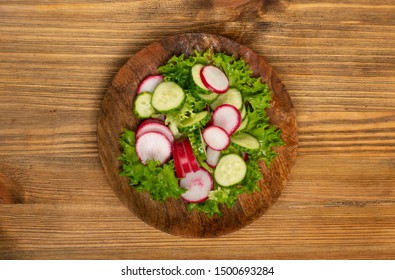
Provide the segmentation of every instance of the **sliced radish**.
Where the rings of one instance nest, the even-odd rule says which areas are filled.
[[[229,81],[227,77],[218,67],[211,65],[207,65],[202,68],[200,72],[201,80],[205,87],[214,92],[219,94],[224,93],[229,89]]]
[[[209,147],[207,147],[206,151],[207,157],[206,162],[211,168],[215,168],[215,167],[217,164],[221,155],[221,151],[218,151],[213,149]]]
[[[173,147],[172,148],[174,164],[175,168],[176,176],[179,178],[184,178],[186,175],[182,166],[180,162],[180,158],[178,154],[177,150],[175,146],[177,144],[173,143]]]
[[[167,126],[162,123],[164,122],[160,120],[150,119],[150,121],[143,121],[139,126],[137,129],[136,134],[136,138],[138,138],[143,134],[147,132],[158,132],[166,136],[172,145],[174,141],[174,137],[171,131]]]
[[[213,125],[208,127],[204,130],[202,134],[203,138],[206,143],[211,149],[219,151],[224,149],[227,148],[230,143],[230,138],[227,132],[222,128],[218,126]]]
[[[193,150],[190,142],[189,139],[184,139],[182,142],[187,156],[191,167],[192,172],[197,172],[200,168],[198,164],[198,162],[193,152]]]
[[[149,118],[144,120],[139,124],[139,128],[140,127],[146,124],[151,123],[157,123],[164,124],[164,121],[158,118]]]
[[[139,137],[136,141],[136,152],[141,162],[145,164],[147,160],[159,160],[161,164],[165,163],[170,157],[172,151],[171,144],[167,137],[161,133],[157,132],[146,132]]]
[[[178,140],[174,142],[173,149],[174,149],[173,156],[177,156],[178,158],[179,163],[181,166],[183,173],[186,174],[193,171],[192,170],[186,151],[185,153],[185,150],[183,144],[183,140]]]
[[[144,79],[140,84],[138,87],[137,92],[137,94],[139,94],[143,92],[149,92],[153,93],[154,90],[158,84],[164,81],[164,80],[163,76],[159,75],[152,75],[154,76],[149,76]]]
[[[205,201],[208,197],[209,192],[213,189],[213,181],[212,177],[210,173],[204,169],[199,169],[198,171],[194,172],[187,173],[185,178],[181,179],[179,182],[181,187],[182,187],[188,190],[180,196],[184,199],[184,200],[188,202],[197,203]]]
[[[235,107],[233,105],[227,104],[223,104],[215,109],[212,116],[213,122],[213,124],[222,128],[230,135],[234,133],[239,127],[241,123],[241,114],[239,110]]]

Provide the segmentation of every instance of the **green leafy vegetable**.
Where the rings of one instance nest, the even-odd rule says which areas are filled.
[[[183,54],[179,56],[174,56],[164,65],[158,68],[164,77],[165,81],[171,81],[175,82],[183,88],[185,89],[190,87],[191,83],[190,80],[192,75],[190,74],[192,66],[198,63],[203,64],[209,64],[209,58],[210,52],[208,51],[202,54],[196,51],[195,51],[194,55],[187,57]]]
[[[136,191],[149,192],[153,199],[162,202],[169,198],[179,198],[181,194],[187,190],[179,187],[178,180],[175,175],[173,161],[170,161],[162,165],[160,165],[159,161],[148,160],[146,165],[145,165],[139,161],[135,148],[135,133],[127,129],[126,128],[121,136],[120,142],[123,152],[119,159],[123,162],[122,167],[121,175],[126,176],[130,179],[130,185],[135,187]]]
[[[269,89],[267,85],[261,82],[260,77],[253,77],[253,73],[243,59],[236,60],[234,56],[230,56],[223,53],[214,53],[212,56],[212,63],[216,66],[222,69],[227,76],[229,80],[230,86],[235,88],[242,92],[244,96],[263,93],[264,95],[270,94]]]
[[[242,94],[244,106],[247,108],[248,123],[243,132],[248,133],[256,138],[259,143],[259,150],[250,153],[247,163],[247,174],[239,186],[223,187],[214,182],[214,189],[209,193],[209,197],[206,201],[199,203],[188,203],[187,207],[190,211],[194,210],[205,213],[209,217],[222,215],[221,207],[232,207],[240,194],[259,191],[258,181],[262,179],[262,175],[258,161],[263,160],[268,167],[277,155],[273,148],[284,144],[281,138],[281,131],[273,125],[269,125],[269,120],[266,110],[270,107],[271,97],[271,92],[267,84],[263,83],[260,77],[255,77],[253,72],[242,58],[238,59],[224,53],[213,53],[210,49],[202,53],[195,51],[193,55],[187,56],[183,54],[170,58],[167,63],[158,68],[159,72],[163,75],[165,81],[172,81],[181,86],[186,94],[186,98],[182,107],[166,113],[166,123],[176,138],[188,137],[196,141],[198,140],[190,136],[195,134],[183,135],[178,129],[181,122],[206,109],[209,101],[200,98],[195,93],[206,94],[210,93],[196,86],[191,76],[191,68],[197,63],[205,65],[212,64],[223,70],[229,80],[230,87],[238,89]],[[130,186],[134,187],[139,191],[148,191],[154,200],[164,201],[168,198],[179,198],[185,190],[179,187],[174,171],[174,164],[172,160],[162,165],[154,161],[147,161],[146,166],[139,161],[134,147],[135,143],[135,137],[134,132],[125,129],[120,141],[124,153],[120,158],[123,164],[121,174],[130,178]],[[199,161],[200,166],[212,173],[213,169],[206,164],[202,155],[195,154]],[[220,152],[223,154],[234,153],[241,155],[241,151],[232,146]]]

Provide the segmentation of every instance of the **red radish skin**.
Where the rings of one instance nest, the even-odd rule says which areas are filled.
[[[139,125],[139,127],[149,123],[155,123],[164,124],[164,121],[158,118],[150,118],[143,120]]]
[[[149,76],[144,79],[140,84],[137,90],[137,94],[139,94],[143,92],[148,92],[153,93],[154,90],[158,84],[164,81],[164,80],[163,76],[159,75],[152,75],[154,76]]]
[[[213,121],[213,125],[218,126],[224,129],[228,134],[228,135],[232,135],[239,127],[241,123],[241,114],[239,110],[235,107],[233,105],[227,104],[223,104],[216,108],[213,113],[212,117]]]
[[[192,170],[191,165],[190,166],[189,160],[184,148],[182,140],[178,140],[174,142],[175,155],[176,154],[177,155],[179,162],[184,173],[186,174],[193,171]]]
[[[208,127],[203,131],[202,135],[205,142],[211,149],[215,150],[220,151],[228,147],[230,143],[230,138],[228,134],[223,128],[213,125]]]
[[[197,160],[193,152],[193,150],[190,142],[189,139],[184,139],[182,142],[190,164],[192,172],[197,172],[200,168]]]
[[[174,137],[171,131],[167,126],[163,124],[163,121],[157,120],[159,121],[155,121],[151,118],[149,122],[144,121],[141,123],[137,129],[136,134],[136,139],[140,137],[142,135],[147,132],[158,132],[166,136],[172,145],[174,141]]]
[[[183,178],[187,175],[186,174],[184,171],[180,162],[179,156],[177,150],[175,146],[177,144],[173,143],[172,150],[174,163],[175,169],[176,174],[177,178]]]
[[[246,161],[247,162],[249,158],[249,154],[245,152],[242,152],[242,156],[245,162]]]
[[[218,94],[222,94],[226,92],[229,88],[229,81],[227,77],[218,67],[211,65],[207,65],[202,68],[200,72],[200,75],[202,82],[206,88]]]
[[[206,153],[207,157],[206,162],[211,168],[215,168],[219,160],[221,155],[221,151],[213,150],[212,148],[208,147],[207,146]]]
[[[135,146],[137,155],[142,163],[145,164],[147,160],[159,160],[161,164],[165,163],[171,156],[172,150],[170,142],[166,136],[158,132],[146,132],[139,137],[136,141],[136,145]]]
[[[186,177],[180,180],[179,183],[181,187],[188,190],[180,196],[186,201],[193,203],[199,203],[205,201],[208,197],[209,192],[213,189],[213,180],[211,174],[206,170],[201,168],[196,172],[191,172],[186,174]]]

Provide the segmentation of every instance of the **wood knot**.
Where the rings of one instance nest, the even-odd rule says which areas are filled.
[[[262,8],[264,12],[269,13],[269,12],[276,13],[280,13],[284,12],[287,8],[289,4],[290,1],[280,0],[262,0]]]
[[[7,175],[6,176],[6,173],[1,174],[0,172],[0,204],[16,204],[23,203],[24,201],[24,197],[20,187],[16,183],[12,178],[11,176]],[[0,170],[3,172],[9,170],[4,168],[0,164]]]

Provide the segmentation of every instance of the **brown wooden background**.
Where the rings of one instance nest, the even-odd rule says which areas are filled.
[[[282,0],[262,1],[248,0],[174,1],[121,1],[78,0],[66,1],[0,0],[0,259],[329,259],[394,259],[395,252],[395,2],[366,0]],[[216,239],[181,238],[165,234],[141,222],[119,201],[108,184],[99,161],[96,136],[97,122],[100,103],[107,87],[119,68],[136,52],[150,43],[168,36],[185,32],[202,32],[222,35],[246,45],[263,56],[272,66],[287,87],[295,106],[299,128],[299,144],[298,157],[285,190],[278,201],[263,217],[244,229]]]

